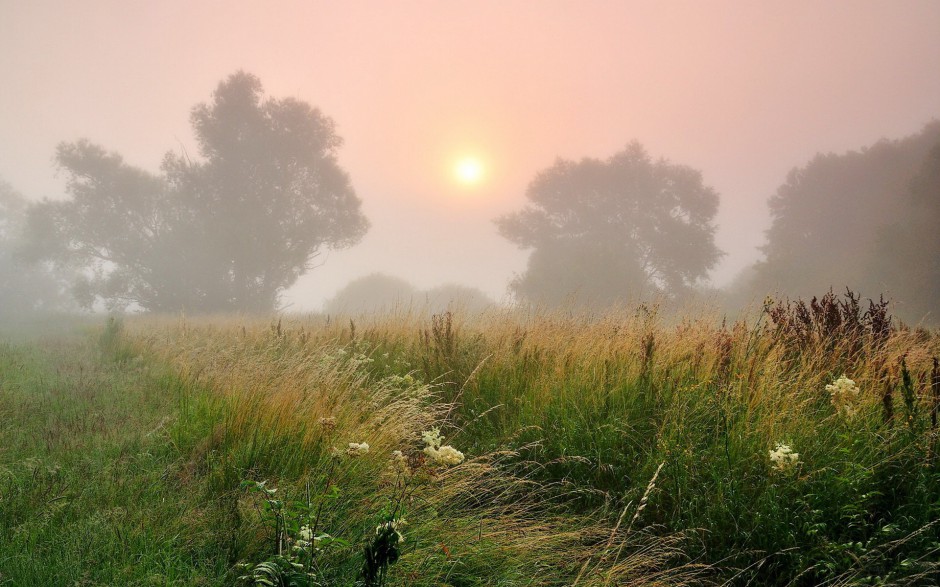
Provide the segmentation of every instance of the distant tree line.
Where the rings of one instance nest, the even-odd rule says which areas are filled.
[[[729,293],[740,302],[773,293],[793,297],[819,296],[831,288],[839,292],[847,287],[876,298],[883,293],[893,301],[893,311],[908,320],[935,322],[940,314],[940,120],[927,124],[920,133],[900,140],[881,140],[870,147],[842,154],[818,154],[802,167],[794,168],[769,201],[772,221],[763,250],[764,256]]]
[[[940,306],[940,121],[927,124],[920,133],[901,140],[882,140],[870,147],[843,154],[818,154],[802,167],[794,168],[768,202],[773,220],[762,249],[765,258],[748,269],[726,290],[719,293],[726,308],[735,309],[760,301],[767,295],[807,298],[849,288],[877,299],[883,294],[892,301],[893,312],[907,320],[939,324]],[[699,171],[663,160],[654,162],[636,142],[606,160],[558,161],[533,179],[527,191],[528,204],[520,211],[495,220],[502,236],[531,252],[527,269],[509,285],[518,300],[536,304],[600,308],[655,297],[661,300],[681,299],[705,290],[703,280],[722,254],[714,244],[714,220],[719,196],[704,184]]]
[[[439,313],[452,310],[476,313],[486,310],[494,305],[493,300],[479,289],[459,284],[445,284],[426,290],[419,289],[403,279],[379,273],[375,273],[353,280],[344,287],[324,304],[324,312],[331,314],[349,314],[395,312],[420,312]]]
[[[84,139],[58,145],[54,159],[66,178],[67,200],[45,200],[30,206],[9,186],[0,182],[0,313],[67,306],[65,292],[84,307],[133,307],[153,311],[221,312],[232,311],[269,312],[278,308],[280,294],[306,272],[321,250],[354,246],[370,227],[349,177],[335,159],[342,142],[331,119],[301,100],[267,98],[259,79],[240,71],[220,82],[209,101],[194,107],[189,117],[200,149],[195,159],[184,153],[167,153],[157,175],[126,164],[122,157]],[[500,235],[531,253],[525,269],[508,286],[517,302],[549,306],[568,305],[597,309],[649,299],[682,300],[707,289],[707,276],[723,255],[714,243],[719,196],[696,169],[664,159],[654,160],[638,141],[605,159],[559,160],[536,175],[527,188],[524,208],[495,220]],[[772,218],[761,261],[746,270],[723,294],[727,303],[739,306],[771,294],[803,298],[849,287],[875,298],[883,292],[896,302],[894,312],[912,321],[940,313],[940,122],[931,122],[917,135],[842,154],[820,154],[791,172],[768,201]],[[376,274],[350,284],[326,305],[331,312],[369,304],[371,300],[438,296]],[[448,285],[440,295],[471,302],[486,297],[476,291]]]

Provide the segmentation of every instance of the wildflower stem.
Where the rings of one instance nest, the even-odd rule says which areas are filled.
[[[318,506],[312,529],[312,533],[311,548],[313,553],[318,527],[325,499],[322,493]],[[332,482],[332,476],[335,466],[336,459],[331,458],[324,492],[329,490]]]

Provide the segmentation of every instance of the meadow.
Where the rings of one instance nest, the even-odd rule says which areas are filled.
[[[940,583],[940,467],[937,456],[940,339],[936,332],[902,325],[879,303],[862,304],[850,295],[825,297],[811,304],[767,301],[763,309],[733,323],[705,310],[667,317],[650,305],[604,313],[495,311],[483,314],[399,312],[360,316],[128,317],[95,324],[80,334],[44,336],[0,346],[0,585],[630,585],[930,585]]]

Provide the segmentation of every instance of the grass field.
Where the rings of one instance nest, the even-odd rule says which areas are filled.
[[[688,319],[662,318],[650,307],[598,316],[559,314],[420,315],[173,318],[135,317],[96,325],[89,334],[4,343],[0,353],[0,585],[583,585],[932,585],[940,581],[940,465],[937,461],[940,338],[934,332],[889,325],[883,308],[858,309],[848,300],[831,298],[818,307],[771,304],[750,319],[727,325],[705,314]]]

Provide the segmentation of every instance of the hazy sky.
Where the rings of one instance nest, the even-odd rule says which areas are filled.
[[[803,164],[818,151],[843,151],[916,132],[940,110],[940,1],[763,2],[491,1],[328,1],[0,1],[0,176],[29,198],[62,197],[62,178],[55,177],[52,156],[57,142],[86,137],[122,154],[129,163],[155,171],[166,150],[195,150],[188,114],[194,104],[206,101],[219,81],[240,68],[258,75],[269,95],[301,97],[333,118],[345,143],[338,156],[362,200],[373,229],[358,247],[322,256],[324,264],[303,278],[285,297],[294,309],[314,309],[352,278],[379,271],[405,278],[421,288],[457,281],[501,297],[512,274],[524,269],[526,256],[496,234],[492,218],[522,207],[527,182],[557,158],[606,157],[636,138],[653,154],[702,170],[706,182],[722,194],[717,241],[728,254],[712,277],[719,285],[755,259],[769,221],[765,202],[792,167]],[[485,181],[471,188],[454,181],[453,166],[464,154],[479,157],[486,169]]]

